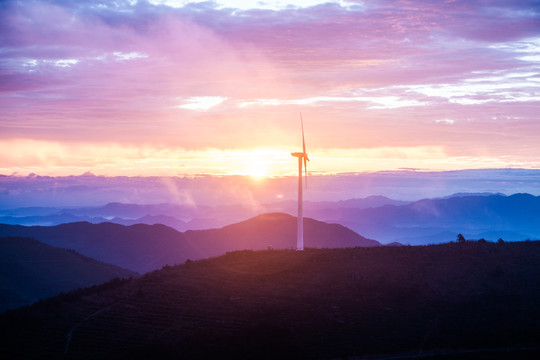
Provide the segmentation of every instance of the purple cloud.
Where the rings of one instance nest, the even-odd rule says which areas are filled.
[[[0,132],[0,141],[31,139],[52,142],[142,144],[180,147],[184,149],[282,147],[296,140],[290,133],[300,109],[310,118],[311,139],[318,149],[439,146],[451,156],[481,156],[530,162],[529,155],[540,149],[530,134],[537,130],[536,111],[540,89],[540,6],[537,1],[376,1],[339,4],[335,1],[302,8],[293,6],[279,10],[237,9],[217,6],[214,2],[193,3],[179,8],[145,1],[121,1],[99,4],[93,1],[32,1],[4,1],[0,6]]]

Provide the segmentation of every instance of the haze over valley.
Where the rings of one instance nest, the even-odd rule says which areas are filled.
[[[304,212],[306,216],[321,221],[343,225],[363,236],[374,239],[384,244],[395,242],[414,245],[429,244],[453,241],[459,232],[471,239],[485,238],[494,242],[500,238],[511,241],[540,238],[539,223],[540,201],[536,195],[540,193],[540,171],[519,169],[494,169],[445,172],[408,171],[327,176],[309,176],[309,188],[305,191]],[[26,177],[12,176],[0,178],[5,190],[0,196],[4,200],[0,209],[0,223],[31,226],[36,225],[46,226],[85,221],[92,223],[111,222],[124,225],[145,224],[163,224],[180,231],[219,228],[263,214],[278,212],[296,216],[297,208],[295,178],[251,179],[247,177],[153,178],[114,178],[86,175],[74,177]]]

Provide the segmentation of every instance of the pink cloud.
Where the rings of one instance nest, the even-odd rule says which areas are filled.
[[[535,1],[443,1],[373,1],[349,8],[330,3],[308,8],[291,8],[278,11],[215,9],[210,2],[179,8],[155,6],[141,0],[132,6],[127,2],[99,6],[92,2],[35,1],[7,2],[0,6],[0,105],[0,140],[27,138],[48,141],[172,145],[190,149],[219,148],[281,147],[293,142],[299,110],[307,117],[312,144],[319,148],[347,148],[419,146],[443,146],[449,154],[523,157],[540,148],[528,134],[536,130],[540,69],[537,37],[540,14]],[[199,98],[221,99],[209,107],[184,106]]]

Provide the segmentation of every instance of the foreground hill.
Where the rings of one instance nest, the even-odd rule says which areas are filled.
[[[294,251],[242,251],[215,258],[164,268],[135,279],[112,283],[47,300],[31,307],[10,312],[0,318],[0,345],[4,353],[12,358],[60,357],[64,354],[71,359],[125,358],[196,359],[202,358],[267,359],[290,358],[320,359],[383,354],[387,357],[398,354],[424,355],[433,354],[451,354],[440,358],[523,358],[540,354],[540,285],[540,241],[502,244],[484,243],[447,244],[422,247],[383,247]]]
[[[38,300],[79,288],[99,284],[117,277],[124,278],[137,275],[136,273],[111,265],[99,262],[72,251],[49,246],[32,239],[16,237],[0,237],[0,312],[32,303]]]
[[[141,224],[126,226],[110,223],[93,224],[85,222],[71,223],[48,227],[38,226],[27,227],[23,226],[0,224],[0,236],[21,236],[30,237],[54,246],[73,249],[85,255],[107,263],[113,264],[142,273],[160,268],[164,265],[182,263],[188,259],[200,259],[223,254],[227,251],[249,249],[255,250],[273,248],[288,249],[296,247],[296,217],[284,214],[274,213],[261,215],[240,223],[218,229],[189,231],[182,233],[163,225],[147,225]],[[340,225],[325,223],[304,217],[305,246],[317,248],[335,248],[365,246],[380,246],[377,241],[367,239]]]

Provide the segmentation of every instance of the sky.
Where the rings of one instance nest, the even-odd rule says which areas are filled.
[[[297,161],[288,153],[301,150],[300,116],[303,120],[311,175],[414,169],[429,171],[493,168],[540,169],[540,0],[367,0],[363,1],[285,0],[281,1],[81,0],[2,0],[0,4],[0,174],[67,176],[85,173],[113,176],[250,175],[254,177],[292,175],[297,171]]]
[[[137,177],[119,176],[99,176],[88,174],[73,176],[42,176],[34,174],[29,176],[11,175],[0,175],[0,216],[14,214],[18,216],[44,215],[43,208],[57,207],[60,214],[62,208],[102,206],[112,202],[132,204],[180,204],[195,208],[202,206],[216,207],[221,206],[242,205],[257,213],[269,210],[263,205],[292,200],[292,209],[296,210],[297,190],[297,178],[293,176],[258,178],[247,176],[219,176],[207,175],[185,176],[141,176]],[[397,200],[414,201],[429,198],[444,197],[464,193],[477,195],[496,194],[510,195],[518,193],[528,193],[540,197],[540,169],[471,169],[455,171],[388,171],[310,176],[304,195],[304,203],[327,201],[334,202],[356,198],[364,198],[375,195],[381,195]],[[7,210],[18,209],[15,213]],[[49,209],[45,214],[52,213]]]

